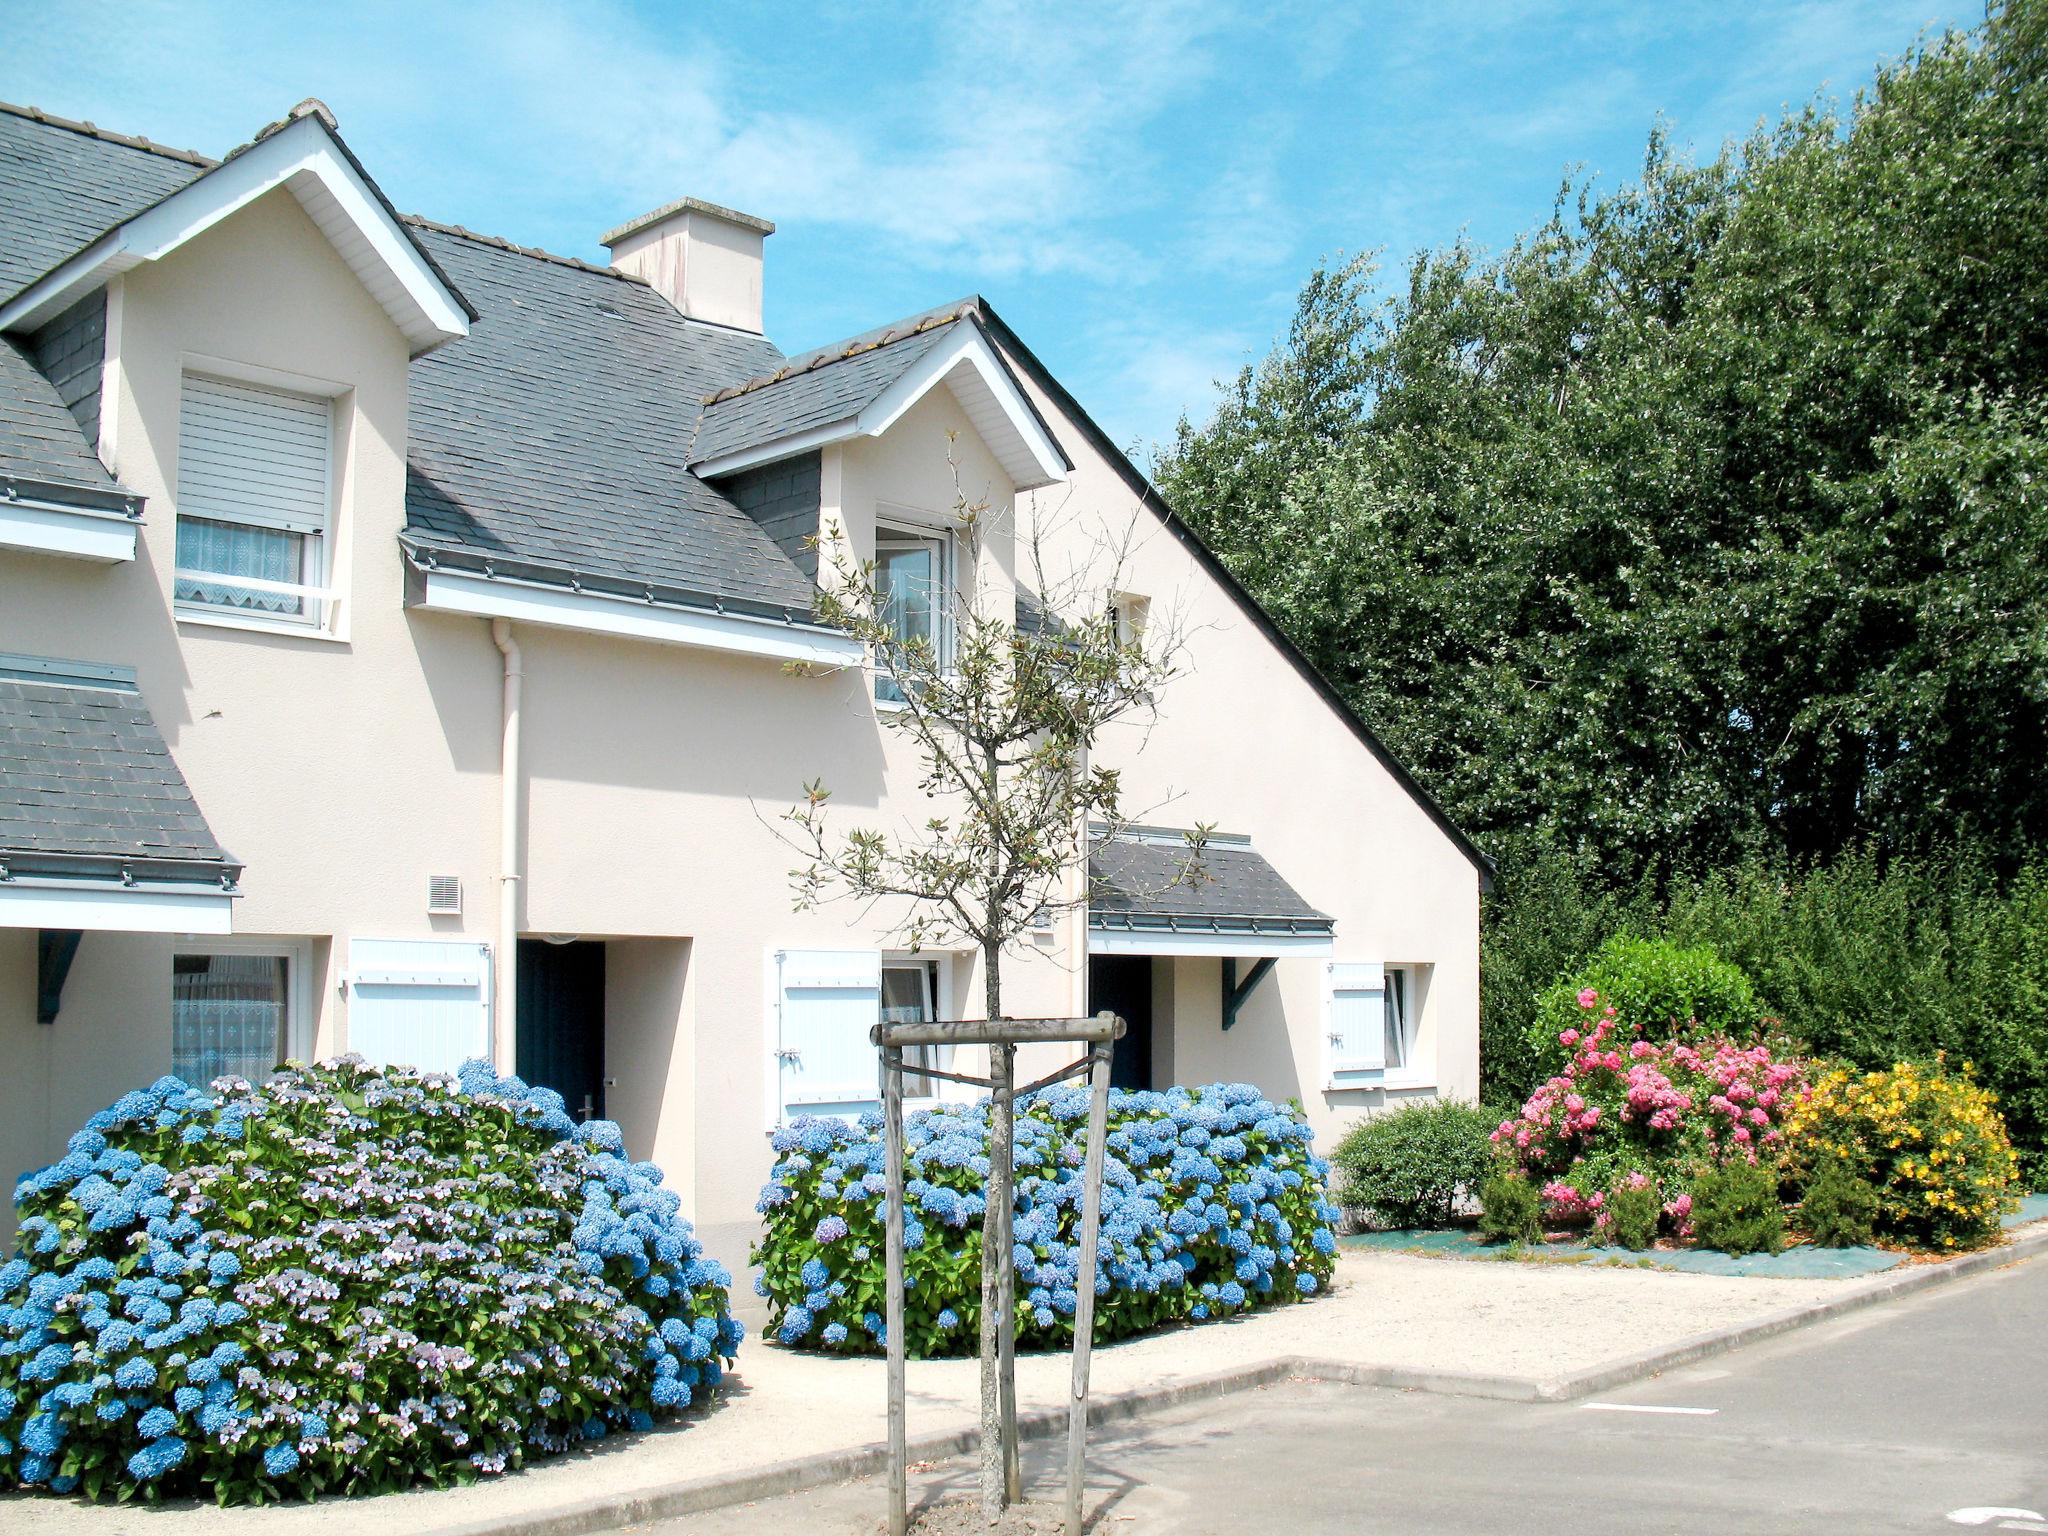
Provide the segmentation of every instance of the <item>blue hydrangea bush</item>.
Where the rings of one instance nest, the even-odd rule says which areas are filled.
[[[93,1117],[58,1162],[19,1181],[17,1255],[0,1267],[0,1481],[108,1500],[210,1491],[222,1503],[465,1482],[621,1429],[644,1429],[713,1393],[742,1336],[728,1309],[729,1274],[704,1256],[657,1166],[627,1161],[616,1124],[572,1122],[559,1095],[469,1063],[457,1078],[342,1060],[288,1068],[264,1086],[224,1077],[205,1092],[167,1076]]]
[[[1096,1338],[1113,1339],[1184,1321],[1201,1322],[1314,1294],[1333,1274],[1336,1248],[1325,1161],[1311,1153],[1311,1130],[1297,1108],[1272,1104],[1249,1084],[1111,1094],[1097,1281]],[[766,1230],[755,1250],[756,1288],[769,1302],[771,1329],[786,1344],[867,1354],[884,1347],[885,1153],[878,1114],[854,1122],[803,1117],[775,1133],[777,1161],[759,1200]],[[978,1342],[981,1247],[990,1136],[986,1102],[919,1111],[906,1124],[906,1349],[917,1357],[973,1352]],[[1068,1083],[1019,1100],[1016,1124],[1015,1256],[1020,1347],[1064,1347],[1072,1341],[1088,1090]]]

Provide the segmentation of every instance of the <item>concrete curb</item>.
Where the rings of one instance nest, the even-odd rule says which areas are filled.
[[[580,1536],[634,1523],[677,1517],[802,1491],[884,1472],[887,1466],[887,1445],[871,1444],[778,1463],[738,1473],[696,1479],[638,1493],[600,1496],[529,1514],[432,1527],[418,1536]],[[1124,1421],[1158,1409],[1230,1395],[1305,1374],[1302,1360],[1284,1357],[1132,1392],[1105,1396],[1090,1402],[1090,1426]],[[975,1448],[981,1439],[978,1425],[910,1439],[907,1452],[912,1463],[950,1459]],[[1068,1418],[1063,1408],[1018,1414],[1019,1441],[1035,1441],[1065,1434]]]
[[[1880,1275],[1837,1297],[1705,1333],[1670,1346],[1550,1379],[1371,1365],[1290,1355],[1146,1389],[1100,1397],[1090,1404],[1090,1426],[1122,1422],[1163,1408],[1209,1400],[1296,1378],[1507,1401],[1563,1403],[1860,1309],[2027,1259],[2048,1250],[2048,1222],[2008,1244],[1941,1263]],[[531,1513],[425,1528],[417,1536],[577,1536],[786,1495],[884,1472],[887,1465],[886,1445],[871,1444],[631,1493],[598,1496]],[[964,1454],[980,1443],[977,1425],[911,1439],[908,1450],[912,1463],[943,1460]],[[1019,1440],[1036,1441],[1064,1434],[1068,1422],[1064,1409],[1019,1414]]]

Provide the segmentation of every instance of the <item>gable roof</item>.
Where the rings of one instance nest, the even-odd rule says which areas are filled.
[[[219,846],[127,668],[0,654],[0,861],[11,879],[34,873],[119,875],[125,866],[131,879],[203,879],[231,888],[242,867]]]
[[[942,383],[950,388],[977,431],[1019,490],[1063,480],[1072,465],[980,325],[972,301],[932,310],[789,360],[771,373],[735,384],[708,397],[691,455],[692,466],[707,478],[740,471],[855,437],[880,436],[914,403]]]
[[[5,240],[0,242],[0,298],[10,297],[72,256],[94,239],[197,177],[217,162],[193,152],[168,148],[25,107],[0,103],[0,208],[5,208]]]
[[[1478,871],[1483,889],[1491,890],[1495,865],[1388,749],[1345,698],[1276,623],[1185,520],[1171,508],[1157,489],[985,300],[977,296],[969,301],[1001,347],[1050,398],[1118,475],[1142,505],[1151,509],[1197,562],[1211,575],[1290,665],[1310,685],[1407,794]]]
[[[152,202],[121,215],[94,238],[0,302],[0,330],[29,328],[44,322],[124,270],[160,259],[270,190],[287,186],[417,353],[464,333],[476,313],[425,251],[342,140],[325,106],[309,100],[218,163],[169,188]]]
[[[419,221],[414,228],[484,311],[468,337],[415,361],[410,378],[406,543],[422,557],[508,570],[517,566],[564,584],[600,577],[637,592],[650,585],[680,599],[786,616],[809,613],[814,586],[755,519],[689,470],[688,450],[705,394],[778,365],[781,353],[761,337],[687,319],[639,279]]]

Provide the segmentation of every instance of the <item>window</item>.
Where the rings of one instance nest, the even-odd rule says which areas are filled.
[[[266,1080],[280,1062],[302,1051],[300,1023],[306,1012],[302,996],[310,955],[305,946],[287,943],[271,947],[256,945],[183,950],[174,953],[172,984],[172,1071],[189,1083],[202,1086],[225,1074],[258,1082]]]
[[[1108,616],[1119,645],[1127,648],[1137,645],[1142,641],[1149,612],[1149,599],[1129,593],[1113,593],[1109,601]]]
[[[882,606],[882,617],[899,648],[921,643],[935,658],[944,654],[948,544],[943,536],[877,527],[875,591]],[[883,701],[903,702],[903,694],[895,681],[883,675],[876,678],[876,698]]]
[[[931,1022],[938,1018],[939,979],[937,962],[905,963],[886,963],[882,971],[880,1018],[884,1023]],[[937,1097],[940,1080],[922,1075],[920,1068],[944,1070],[937,1045],[907,1048],[904,1056],[906,1093],[919,1097]]]
[[[1412,1037],[1412,1019],[1410,995],[1410,973],[1406,968],[1390,966],[1385,969],[1384,1010],[1384,1063],[1387,1069],[1397,1071],[1407,1067],[1409,1047]]]
[[[191,609],[222,610],[283,625],[312,626],[323,622],[331,489],[332,401],[326,398],[194,375],[185,377],[180,429],[174,593],[179,604]]]

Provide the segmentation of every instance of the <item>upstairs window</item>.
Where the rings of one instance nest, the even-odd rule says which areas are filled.
[[[326,398],[189,374],[184,381],[180,431],[174,594],[179,606],[237,614],[283,625],[317,626],[323,622],[332,483],[332,402]]]
[[[898,647],[920,644],[930,648],[931,655],[942,658],[945,641],[945,609],[948,575],[948,542],[943,536],[882,527],[877,529],[875,586],[885,622]],[[904,696],[895,681],[885,675],[876,678],[876,698],[886,702],[904,702]]]

